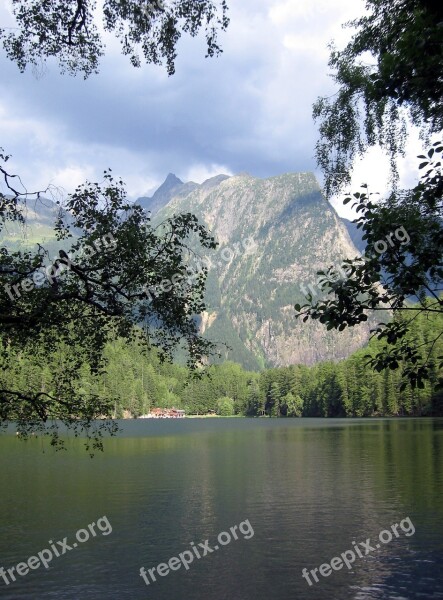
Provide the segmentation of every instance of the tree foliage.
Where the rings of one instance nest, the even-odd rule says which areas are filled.
[[[22,437],[38,430],[51,432],[54,445],[60,444],[59,421],[77,432],[86,430],[89,445],[100,447],[103,430],[115,432],[115,424],[105,420],[115,413],[115,397],[99,392],[88,381],[104,372],[106,362],[104,351],[110,339],[136,340],[147,348],[157,348],[162,359],[171,358],[178,346],[186,346],[191,368],[201,364],[214,346],[199,335],[197,317],[205,308],[203,297],[207,269],[195,274],[188,263],[194,247],[215,248],[215,241],[192,214],[177,215],[154,228],[141,207],[127,204],[123,182],[106,171],[102,183],[86,183],[69,196],[56,225],[57,238],[64,246],[52,260],[47,249],[40,245],[36,251],[0,248],[0,422],[15,421]],[[195,36],[204,28],[208,57],[220,54],[217,34],[229,25],[226,0],[106,0],[98,4],[93,0],[11,0],[17,29],[0,29],[0,37],[6,54],[23,72],[28,65],[39,66],[48,59],[56,58],[62,73],[90,75],[97,72],[105,49],[97,15],[102,14],[104,32],[113,33],[121,42],[123,55],[128,55],[133,66],[140,66],[143,58],[148,63],[165,66],[169,75],[174,74],[177,44],[183,32]],[[7,155],[0,149],[0,169],[8,194],[0,194],[0,232],[7,222],[26,226],[25,207],[29,200],[40,201],[43,193],[29,194],[22,190],[20,179],[6,170]],[[10,378],[7,373],[16,373],[24,354],[34,359],[28,377]],[[49,356],[57,357],[55,368],[49,374],[46,366]],[[169,390],[169,401],[174,402],[174,394]],[[97,425],[93,419],[106,418]],[[44,267],[48,276],[41,275]]]
[[[209,249],[217,247],[214,240],[192,214],[176,215],[154,228],[142,207],[127,203],[124,184],[107,171],[102,182],[81,184],[68,198],[55,225],[58,240],[65,245],[52,260],[42,245],[35,251],[25,250],[11,251],[4,247],[0,248],[0,331],[2,370],[12,369],[21,351],[32,355],[39,364],[44,364],[49,354],[58,356],[57,379],[52,381],[50,390],[43,382],[38,390],[31,382],[23,381],[21,386],[0,387],[0,418],[2,422],[16,420],[21,434],[44,426],[49,421],[59,420],[78,429],[88,429],[95,418],[111,415],[113,398],[82,391],[78,381],[85,368],[95,374],[102,372],[106,364],[103,353],[107,342],[117,336],[127,340],[136,340],[146,347],[158,348],[162,359],[171,358],[176,348],[182,344],[186,346],[190,367],[200,365],[213,350],[212,344],[200,336],[196,316],[206,309],[203,299],[207,269],[194,273],[189,266],[190,241]],[[2,154],[1,172],[12,195],[0,195],[0,230],[10,221],[23,221],[28,194],[19,192],[12,184],[14,179],[5,168],[6,155]]]
[[[217,409],[217,414],[221,416],[232,416],[234,413],[234,399],[227,397],[223,397],[218,399],[216,403]]]
[[[306,305],[296,307],[297,317],[318,319],[329,329],[342,330],[367,320],[369,311],[391,310],[395,318],[392,323],[379,325],[373,334],[388,344],[370,361],[375,370],[398,369],[401,359],[407,359],[408,367],[403,373],[406,382],[422,387],[432,368],[429,361],[434,346],[443,334],[441,329],[423,342],[425,354],[410,334],[410,326],[418,314],[440,314],[442,310],[442,195],[443,185],[441,165],[442,142],[434,143],[426,156],[421,156],[420,168],[426,172],[412,190],[398,190],[396,161],[404,152],[408,118],[418,129],[429,147],[432,134],[441,134],[443,122],[443,37],[443,7],[433,0],[366,0],[367,15],[349,24],[357,31],[342,52],[332,47],[330,62],[339,90],[330,98],[319,98],[314,107],[314,118],[319,120],[320,139],[316,147],[317,160],[325,175],[325,189],[327,197],[339,191],[349,182],[354,159],[372,146],[378,145],[388,153],[391,165],[392,191],[385,201],[377,201],[365,190],[354,194],[354,207],[360,215],[354,222],[363,230],[367,245],[364,258],[345,261],[343,278],[333,267],[321,274],[326,297],[315,303],[310,296]],[[407,244],[392,243],[394,233],[402,229],[408,237]],[[420,310],[413,309],[407,304],[411,298],[419,302]],[[345,204],[353,199],[348,195]]]
[[[100,59],[106,51],[97,18],[102,14],[104,31],[114,34],[120,40],[123,55],[128,55],[133,66],[140,67],[143,57],[146,62],[158,65],[166,64],[168,75],[175,73],[176,46],[183,32],[195,37],[204,27],[207,47],[207,56],[214,56],[222,51],[218,43],[218,32],[226,30],[229,23],[226,0],[104,0],[98,4],[93,0],[12,0],[13,11],[17,24],[17,30],[0,29],[0,37],[7,55],[23,72],[29,64],[37,66],[54,56],[58,61],[61,72],[72,74],[82,73],[85,78],[98,71]]]
[[[415,386],[423,387],[432,367],[430,360],[432,348],[443,333],[439,328],[419,346],[410,334],[410,325],[420,313],[429,314],[443,314],[443,187],[442,164],[443,143],[437,142],[429,151],[427,156],[420,156],[423,175],[418,185],[411,190],[392,193],[385,201],[376,201],[366,191],[358,192],[344,200],[345,205],[354,200],[353,206],[360,215],[354,222],[363,231],[366,248],[364,256],[353,260],[345,260],[342,266],[345,278],[333,267],[319,274],[322,278],[322,288],[326,296],[315,302],[309,296],[307,304],[295,306],[298,317],[317,319],[328,328],[342,330],[367,320],[369,311],[392,311],[397,318],[387,324],[381,323],[374,332],[378,339],[386,341],[387,345],[375,356],[371,357],[371,363],[379,372],[386,367],[396,369],[404,358],[409,362],[402,374]],[[412,308],[409,301],[413,298],[418,304]]]
[[[352,39],[343,50],[339,51],[332,46],[329,64],[333,71],[333,78],[339,86],[337,93],[330,98],[319,98],[314,107],[314,118],[319,120],[320,139],[316,148],[317,160],[325,175],[325,188],[327,197],[340,190],[350,181],[350,172],[355,158],[365,152],[368,147],[378,145],[387,151],[390,157],[393,180],[397,179],[396,158],[403,153],[406,136],[406,118],[420,129],[424,137],[441,131],[443,123],[442,89],[443,77],[443,9],[441,3],[431,0],[366,0],[367,15],[349,24],[358,29]]]
[[[409,333],[423,358],[429,353],[429,377],[421,388],[408,383],[402,390],[403,374],[411,364],[411,360],[401,357],[398,369],[373,370],[368,363],[368,354],[373,358],[386,346],[386,340],[373,339],[368,346],[339,363],[326,362],[310,367],[298,365],[263,370],[259,373],[243,370],[238,364],[227,362],[209,367],[202,378],[190,378],[188,369],[175,363],[162,362],[154,349],[143,353],[137,343],[118,338],[110,341],[105,348],[107,362],[106,373],[94,374],[84,366],[76,384],[81,393],[95,394],[100,398],[107,396],[115,398],[112,414],[118,418],[145,414],[155,407],[172,407],[184,409],[187,415],[219,412],[225,402],[219,402],[220,398],[228,397],[229,410],[240,416],[259,417],[334,417],[411,416],[443,416],[443,393],[436,390],[439,374],[438,359],[443,353],[443,337],[439,338],[431,349],[425,344],[443,324],[443,315],[434,313],[427,314],[419,311],[409,327]],[[48,354],[44,360],[24,352],[17,352],[11,368],[2,374],[6,384],[22,387],[26,383],[30,388],[39,391],[43,385],[48,391],[56,384],[61,368],[58,354]]]

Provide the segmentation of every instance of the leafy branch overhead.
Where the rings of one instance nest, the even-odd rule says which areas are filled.
[[[340,51],[332,47],[329,64],[333,71],[333,78],[339,87],[335,96],[319,98],[313,108],[313,115],[319,122],[320,139],[316,148],[317,161],[325,175],[325,188],[327,196],[333,195],[350,182],[350,174],[355,158],[361,155],[370,147],[378,145],[386,151],[390,158],[393,183],[397,180],[396,158],[404,152],[407,118],[420,129],[424,137],[442,131],[443,119],[442,86],[443,82],[443,9],[441,3],[428,0],[366,0],[367,15],[351,23],[358,30],[344,49]]]
[[[74,426],[89,426],[96,417],[112,415],[113,400],[104,396],[91,398],[80,390],[81,371],[86,367],[93,374],[100,374],[105,366],[103,351],[107,342],[118,336],[127,340],[137,340],[146,347],[157,348],[162,358],[171,358],[176,348],[183,345],[188,351],[188,364],[193,367],[203,362],[214,346],[200,336],[196,316],[206,309],[203,299],[207,270],[194,274],[189,266],[190,242],[192,247],[215,248],[215,241],[192,214],[176,215],[155,228],[142,207],[127,203],[124,185],[107,170],[102,183],[85,183],[69,196],[56,224],[57,237],[64,249],[52,261],[42,245],[35,251],[12,251],[5,247],[0,248],[0,360],[2,369],[13,369],[22,352],[29,353],[44,364],[49,352],[59,354],[59,367],[44,390],[31,380],[22,388],[7,389],[0,383],[0,421],[16,420],[23,431],[55,418]],[[16,192],[9,195],[0,195],[0,231],[7,221],[21,219],[29,196]],[[7,182],[14,180],[3,165],[1,169]],[[49,274],[45,279],[40,272],[44,266]]]
[[[429,151],[427,156],[420,156],[422,176],[417,186],[411,190],[394,192],[384,201],[375,201],[366,191],[349,196],[344,200],[345,204],[354,201],[353,207],[360,215],[354,222],[362,230],[366,248],[364,256],[343,262],[344,277],[333,267],[319,274],[322,278],[325,297],[315,303],[310,297],[305,305],[295,305],[297,316],[306,320],[310,318],[318,320],[328,328],[342,330],[367,320],[369,311],[393,311],[396,318],[391,322],[379,326],[373,333],[380,340],[385,341],[386,345],[375,357],[371,357],[371,364],[377,371],[386,368],[397,368],[402,360],[406,360],[407,366],[403,372],[405,379],[420,387],[429,376],[431,351],[443,333],[438,331],[418,346],[409,334],[411,323],[421,314],[443,314],[443,232],[442,228],[443,210],[443,186],[442,165],[443,143],[437,141]],[[419,304],[411,308],[410,299],[416,300]]]
[[[334,96],[319,98],[313,108],[314,118],[318,120],[320,137],[316,147],[317,162],[325,175],[325,193],[329,198],[350,182],[355,159],[372,147],[380,146],[389,156],[391,171],[391,194],[385,201],[377,201],[366,191],[354,194],[354,207],[360,216],[354,221],[363,231],[367,246],[364,257],[345,263],[343,276],[332,268],[322,274],[325,298],[314,304],[311,296],[304,306],[296,305],[297,317],[317,319],[329,329],[345,329],[368,319],[368,311],[392,311],[395,319],[390,323],[380,325],[373,334],[387,344],[369,361],[376,370],[402,368],[404,388],[407,381],[421,388],[435,371],[434,352],[442,335],[441,328],[421,343],[415,339],[411,328],[418,315],[441,315],[443,308],[442,289],[442,197],[443,185],[441,165],[442,142],[434,143],[426,156],[421,156],[420,169],[426,171],[414,189],[402,191],[398,189],[397,159],[404,154],[408,121],[418,128],[428,148],[434,135],[441,136],[443,121],[443,4],[430,0],[366,0],[366,15],[349,24],[356,32],[342,51],[331,46],[330,65],[338,89]],[[405,243],[391,243],[395,232],[403,232]],[[418,309],[408,303],[418,299]]]
[[[102,27],[104,31],[114,34],[121,43],[123,55],[128,55],[133,66],[140,67],[143,57],[146,62],[158,65],[166,64],[168,75],[175,73],[176,46],[183,32],[195,36],[204,28],[208,56],[218,55],[222,51],[218,41],[218,33],[227,29],[229,23],[226,0],[105,0],[98,4],[92,0],[11,0],[17,26],[16,30],[0,29],[0,38],[7,55],[23,72],[29,64],[37,66],[51,57],[57,58],[62,73],[66,72],[72,75],[82,73],[85,78],[98,71],[100,59],[106,52],[98,16],[102,15]]]

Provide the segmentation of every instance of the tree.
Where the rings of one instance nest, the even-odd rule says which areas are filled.
[[[298,395],[293,395],[290,391],[283,397],[283,404],[285,408],[287,417],[301,417],[303,413],[303,402],[302,398]]]
[[[332,98],[320,98],[314,106],[314,118],[320,120],[320,137],[316,151],[318,163],[325,175],[325,189],[327,197],[341,190],[349,181],[354,160],[371,146],[378,145],[387,151],[391,161],[392,191],[384,201],[377,201],[365,190],[354,194],[354,206],[360,215],[354,222],[362,229],[367,244],[363,258],[345,261],[340,272],[332,267],[321,274],[326,297],[314,303],[310,296],[307,304],[295,307],[299,317],[318,319],[330,329],[342,330],[367,320],[369,311],[392,311],[395,319],[387,325],[381,323],[373,333],[387,343],[376,356],[370,357],[372,366],[377,370],[398,368],[402,357],[408,361],[402,386],[408,381],[422,388],[433,367],[430,360],[433,347],[443,333],[439,331],[421,347],[417,347],[408,334],[410,326],[419,313],[441,313],[443,306],[441,294],[443,273],[442,256],[442,199],[443,185],[441,155],[443,151],[443,143],[437,141],[421,159],[420,169],[426,169],[420,181],[412,190],[397,190],[396,158],[403,153],[407,118],[420,129],[424,139],[441,132],[443,123],[442,90],[443,45],[441,39],[443,12],[441,4],[430,0],[367,0],[366,4],[369,14],[351,24],[359,29],[343,51],[332,49],[330,65],[335,71],[334,79],[341,86]],[[408,299],[418,300],[419,310],[408,305]],[[400,318],[399,314],[409,314],[410,318]],[[348,195],[343,202],[350,202],[352,197]]]
[[[271,385],[269,391],[268,395],[268,399],[266,409],[269,415],[273,417],[281,417],[281,392],[278,383],[274,381]]]
[[[396,159],[404,150],[407,118],[420,129],[424,137],[442,131],[443,121],[442,86],[443,46],[441,39],[443,12],[441,3],[431,0],[366,0],[367,15],[349,24],[358,30],[342,52],[332,46],[329,65],[334,71],[334,79],[339,86],[337,93],[329,98],[319,98],[313,108],[314,118],[320,121],[319,127],[320,137],[316,147],[317,162],[325,175],[325,189],[328,197],[350,182],[350,174],[354,160],[372,146],[379,145],[389,154],[394,182],[396,178]]]
[[[23,72],[29,64],[37,66],[51,57],[57,58],[62,73],[67,72],[72,75],[82,73],[85,78],[98,71],[100,58],[104,53],[105,48],[98,26],[98,13],[102,14],[104,31],[113,33],[120,40],[123,54],[129,56],[131,64],[138,68],[141,64],[140,53],[147,63],[159,65],[166,63],[168,75],[175,73],[176,46],[183,32],[195,36],[204,27],[207,47],[207,56],[217,55],[222,51],[217,40],[218,30],[225,31],[229,23],[226,0],[103,0],[99,5],[93,0],[12,0],[13,11],[17,24],[17,31],[8,32],[0,28],[0,34],[6,54]]]
[[[386,343],[376,355],[369,358],[372,365],[378,372],[387,367],[395,370],[403,359],[409,363],[403,370],[403,389],[408,379],[415,386],[423,387],[436,365],[432,359],[432,349],[443,334],[441,327],[434,331],[422,343],[417,344],[410,332],[411,325],[420,314],[443,314],[443,231],[442,227],[443,209],[442,143],[435,143],[420,166],[426,170],[420,182],[413,190],[393,193],[386,201],[376,202],[366,192],[354,194],[354,207],[363,215],[354,221],[363,232],[367,245],[364,257],[343,261],[342,272],[346,272],[345,278],[333,267],[319,273],[326,296],[314,302],[310,296],[306,304],[295,306],[297,317],[317,319],[329,329],[335,328],[341,330],[368,320],[368,312],[392,310],[395,318],[389,323],[380,323],[372,333]],[[413,296],[418,303],[412,307],[409,301]],[[345,203],[350,202],[352,198],[347,196]]]
[[[228,397],[218,398],[216,405],[217,407],[217,414],[221,416],[230,416],[234,415],[234,400]]]
[[[207,269],[194,273],[189,266],[189,242],[200,244],[204,248],[216,248],[214,240],[193,214],[176,215],[154,229],[142,207],[127,203],[124,184],[107,171],[102,183],[85,183],[69,196],[55,226],[57,237],[66,247],[52,261],[42,245],[35,251],[9,251],[5,246],[0,249],[0,349],[1,374],[7,372],[23,352],[28,353],[36,365],[44,365],[54,353],[59,355],[58,375],[44,385],[38,381],[4,386],[4,376],[0,374],[0,422],[17,421],[19,433],[25,436],[31,431],[45,430],[47,422],[52,423],[53,442],[59,442],[56,419],[77,430],[85,429],[100,447],[100,428],[94,431],[94,419],[111,416],[114,405],[113,398],[95,392],[90,393],[82,383],[84,364],[93,374],[100,375],[106,364],[104,349],[107,342],[119,337],[128,341],[137,340],[144,348],[157,348],[162,360],[169,359],[180,344],[187,346],[189,367],[196,367],[212,352],[213,344],[200,336],[196,318],[205,308],[203,297]],[[14,178],[6,169],[7,156],[0,153],[0,171],[11,195],[0,194],[0,231],[8,221],[24,221],[23,212],[30,195],[13,187]],[[101,422],[100,427],[112,432],[116,429],[113,423]]]
[[[248,384],[247,401],[245,408],[245,414],[248,416],[256,416],[264,413],[262,396],[260,391],[260,387],[257,378],[253,378]]]
[[[103,182],[81,186],[68,199],[56,227],[59,242],[71,239],[71,248],[61,250],[51,262],[48,250],[40,246],[37,252],[0,250],[0,424],[15,419],[22,437],[36,430],[51,431],[53,444],[59,444],[57,419],[77,431],[85,430],[94,447],[100,447],[102,431],[115,432],[116,425],[105,420],[96,425],[94,419],[116,414],[118,402],[96,383],[91,383],[88,376],[99,377],[106,364],[104,352],[107,341],[116,339],[137,340],[146,347],[159,348],[161,359],[170,358],[178,345],[185,344],[189,354],[189,365],[196,367],[211,350],[213,345],[199,335],[195,317],[204,309],[203,293],[207,270],[195,274],[189,267],[188,239],[207,248],[215,248],[215,242],[192,214],[180,215],[167,220],[160,228],[154,229],[141,209],[126,203],[123,181],[116,181],[109,170]],[[165,64],[169,75],[175,72],[176,46],[183,32],[195,36],[203,27],[206,35],[207,57],[222,52],[217,40],[218,32],[226,30],[228,23],[226,0],[104,0],[99,6],[92,0],[11,0],[18,27],[12,31],[0,30],[0,37],[6,54],[23,72],[29,64],[37,66],[51,58],[57,59],[62,73],[90,75],[97,72],[104,47],[97,23],[97,13],[101,8],[104,30],[115,34],[134,67],[141,66],[141,53],[146,62],[158,65]],[[31,194],[18,191],[17,176],[9,173],[4,166],[9,157],[0,148],[0,173],[10,194],[0,194],[0,232],[7,220],[25,224],[23,207],[32,196],[39,201],[41,193]],[[40,373],[48,361],[58,354],[58,377],[17,382],[8,376],[23,353],[28,357],[36,373]],[[143,387],[133,391],[134,406],[139,410],[146,401]],[[81,232],[75,241],[69,228]]]

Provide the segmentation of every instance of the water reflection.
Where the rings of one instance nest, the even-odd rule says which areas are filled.
[[[443,557],[443,475],[442,420],[422,419],[386,420],[329,420],[216,419],[192,421],[124,423],[122,435],[105,442],[105,453],[91,460],[77,439],[68,439],[69,452],[55,454],[45,441],[34,439],[23,445],[11,435],[0,435],[2,480],[0,564],[7,568],[26,559],[46,546],[49,539],[61,539],[106,514],[114,529],[108,538],[93,539],[46,570],[35,570],[12,586],[0,588],[5,598],[94,598],[223,599],[269,599],[426,598],[443,598],[443,581],[439,563]],[[194,563],[188,572],[176,571],[147,588],[138,574],[140,566],[150,568],[189,548],[189,543],[211,539],[248,518],[256,534],[249,540],[240,539]],[[355,563],[352,570],[343,569],[309,587],[301,575],[302,568],[313,569],[351,548],[353,541],[375,540],[380,532],[409,515],[417,530],[413,537],[402,536]]]

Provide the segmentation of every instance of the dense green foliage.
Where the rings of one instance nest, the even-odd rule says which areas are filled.
[[[108,360],[106,374],[96,375],[85,365],[81,369],[78,393],[114,398],[114,417],[137,416],[147,413],[151,407],[172,407],[185,409],[188,414],[206,414],[210,412],[221,415],[309,417],[415,416],[443,414],[443,397],[435,390],[439,374],[436,356],[443,354],[443,343],[440,339],[432,350],[430,358],[430,376],[422,388],[413,388],[410,384],[401,390],[402,370],[409,366],[407,361],[402,362],[399,369],[376,372],[368,364],[367,353],[374,355],[380,351],[384,342],[373,340],[369,345],[346,360],[336,363],[329,362],[310,367],[299,365],[270,369],[257,373],[243,370],[239,365],[229,362],[209,367],[202,378],[190,377],[190,373],[185,367],[160,361],[154,350],[145,355],[135,342],[129,345],[121,339],[107,345],[105,354]],[[17,351],[11,367],[2,375],[10,385],[15,384],[34,392],[39,389],[51,392],[60,376],[60,356],[56,353],[46,362]],[[423,344],[432,337],[436,328],[442,328],[442,315],[425,316],[417,311],[417,316],[410,328],[410,333],[417,348],[424,348]]]
[[[403,154],[407,130],[407,119],[419,129],[429,146],[431,135],[441,135],[443,122],[443,40],[442,36],[443,14],[442,4],[431,0],[366,0],[367,15],[352,23],[357,31],[342,52],[332,49],[330,62],[338,88],[337,93],[329,98],[320,98],[314,106],[314,117],[319,120],[320,139],[316,148],[317,161],[325,176],[325,189],[327,197],[339,191],[349,182],[356,157],[364,154],[369,147],[378,145],[389,154],[392,176],[391,193],[387,199],[376,201],[365,192],[354,194],[356,210],[361,214],[354,222],[363,230],[367,244],[364,258],[344,262],[344,277],[333,267],[323,274],[326,297],[319,300],[308,297],[306,305],[295,304],[298,318],[319,320],[328,329],[344,330],[366,321],[373,312],[388,308],[397,316],[410,310],[406,300],[411,298],[419,302],[423,313],[441,313],[443,309],[442,293],[443,273],[442,251],[443,245],[443,190],[442,161],[443,145],[440,141],[433,144],[427,154],[419,157],[425,173],[414,189],[397,190],[397,158]],[[433,347],[443,333],[441,326],[425,344],[426,352],[409,342],[412,319],[398,319],[386,326],[381,325],[375,329],[378,338],[391,344],[372,359],[375,370],[399,367],[401,359],[407,359],[409,366],[404,372],[404,385],[421,386],[432,375],[428,357]],[[404,230],[407,244],[392,243],[392,236],[400,229]]]
[[[47,423],[58,420],[76,429],[90,430],[92,422],[99,417],[109,417],[112,412],[112,396],[79,385],[85,369],[93,375],[100,375],[106,363],[104,352],[107,342],[117,336],[128,341],[137,340],[147,348],[157,348],[161,359],[172,356],[178,346],[186,349],[190,368],[197,365],[210,353],[213,345],[199,334],[196,316],[206,309],[203,299],[206,270],[193,274],[189,267],[189,243],[208,249],[216,246],[213,239],[192,214],[177,215],[155,228],[141,207],[128,204],[124,184],[106,172],[102,183],[85,183],[69,196],[55,226],[56,238],[65,245],[52,260],[42,244],[35,250],[11,250],[4,244],[0,249],[0,359],[2,363],[0,374],[0,423],[15,420],[22,435],[47,427]],[[0,232],[10,223],[23,223],[27,197],[12,188],[13,178],[0,163],[0,171],[12,194],[0,196]],[[23,354],[34,359],[24,378],[15,376]],[[48,365],[48,355],[55,361],[50,366],[50,379],[43,377],[38,385],[34,385],[34,374]],[[56,423],[52,428],[54,442],[58,441]],[[0,154],[4,164],[9,157]],[[101,445],[92,428],[92,436]]]
[[[295,306],[298,317],[317,319],[329,329],[335,328],[342,331],[346,328],[368,320],[368,314],[390,308],[400,318],[374,329],[378,339],[388,341],[387,345],[372,360],[373,367],[380,370],[385,367],[396,368],[402,359],[408,358],[408,368],[403,369],[403,376],[413,385],[422,386],[429,377],[432,369],[429,359],[433,346],[443,335],[442,327],[437,327],[431,336],[420,346],[410,342],[411,338],[409,326],[416,319],[417,311],[412,311],[412,315],[406,316],[411,310],[407,299],[414,297],[423,314],[443,314],[443,299],[441,295],[443,288],[443,188],[442,163],[443,143],[435,143],[426,156],[418,157],[423,161],[420,166],[424,173],[420,182],[413,190],[394,193],[384,201],[375,200],[365,191],[345,199],[345,204],[354,199],[354,206],[361,215],[354,222],[362,230],[366,248],[364,256],[343,264],[342,274],[332,266],[325,272],[320,272],[324,296],[318,300],[309,296],[307,304]]]
[[[147,63],[159,65],[166,63],[168,74],[173,74],[175,70],[176,46],[183,32],[195,36],[204,27],[207,46],[207,56],[213,56],[222,52],[217,40],[218,30],[226,30],[229,22],[225,0],[218,1],[206,0],[105,0],[98,7],[96,1],[81,0],[11,0],[17,27],[12,31],[0,30],[0,34],[6,54],[23,72],[28,64],[39,66],[52,56],[58,60],[61,72],[72,74],[82,73],[85,78],[98,71],[100,58],[104,53],[104,45],[97,21],[101,9],[104,30],[112,33],[121,41],[123,55],[129,55],[131,64],[137,67],[141,65],[140,53]]]
[[[101,373],[106,362],[103,351],[111,336],[140,341],[148,348],[159,348],[161,357],[169,355],[179,346],[185,347],[191,367],[209,354],[213,345],[199,335],[197,316],[204,311],[203,292],[207,269],[194,274],[189,267],[189,239],[194,238],[193,247],[215,248],[214,240],[191,214],[173,216],[160,227],[154,228],[141,207],[128,205],[123,182],[115,180],[108,170],[102,183],[85,183],[69,196],[55,229],[56,239],[71,242],[51,260],[49,246],[38,245],[37,251],[3,244],[0,248],[0,324],[2,372],[0,376],[0,424],[13,420],[17,422],[19,433],[25,436],[36,430],[51,431],[53,444],[60,443],[57,422],[61,421],[76,431],[85,431],[95,446],[101,446],[101,428],[114,433],[115,425],[105,420],[112,413],[112,397],[78,385],[84,368],[95,377]],[[17,27],[0,30],[0,38],[7,56],[23,71],[30,64],[37,68],[51,58],[57,59],[62,73],[90,75],[97,72],[104,47],[97,20],[101,8],[104,31],[115,33],[133,66],[140,66],[142,54],[147,64],[165,64],[169,75],[174,74],[177,44],[183,32],[195,37],[202,28],[206,33],[207,57],[221,53],[216,36],[228,26],[226,0],[105,0],[98,6],[94,0],[12,0],[12,8]],[[9,194],[0,194],[0,233],[9,225],[26,227],[26,200],[40,201],[40,193],[28,194],[19,177],[6,169],[7,156],[0,147],[0,175]],[[31,371],[23,378],[10,378],[9,373],[16,373],[22,354],[33,357],[35,369],[44,369],[49,356],[58,358],[48,380],[45,375],[36,387]],[[95,429],[94,420],[99,417],[104,419]]]

